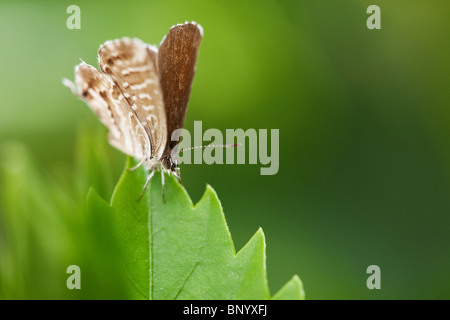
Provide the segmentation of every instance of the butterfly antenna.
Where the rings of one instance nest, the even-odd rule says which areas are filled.
[[[235,143],[236,144],[213,145],[209,145],[197,146],[181,149],[178,153],[182,153],[182,152],[196,149],[205,148],[216,148],[220,147],[227,148],[239,147],[243,145],[239,143]]]

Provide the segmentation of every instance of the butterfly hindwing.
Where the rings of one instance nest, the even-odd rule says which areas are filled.
[[[151,152],[148,156],[158,160],[161,158],[167,139],[167,134],[166,115],[164,109],[164,104],[157,69],[155,65],[156,59],[154,52],[150,50],[148,45],[137,39],[125,38],[107,42],[101,46],[98,52],[99,58],[99,63],[101,70],[110,76],[119,87],[130,106],[132,111],[145,129],[151,144]]]
[[[119,88],[108,75],[102,73],[95,68],[83,62],[75,67],[75,75],[76,89],[74,86],[75,93],[88,104],[91,109],[95,112],[101,121],[109,130],[108,138],[111,144],[125,153],[136,158],[141,159],[150,152],[150,144],[148,138],[144,129],[136,117],[131,111],[132,110]]]

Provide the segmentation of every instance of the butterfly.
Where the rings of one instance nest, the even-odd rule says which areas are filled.
[[[75,67],[75,84],[64,78],[63,83],[71,89],[74,94],[83,99],[109,130],[108,139],[111,145],[128,155],[138,159],[140,163],[128,170],[134,170],[143,165],[151,172],[146,181],[140,199],[156,170],[162,170],[163,199],[165,199],[164,184],[164,172],[173,175],[180,180],[179,159],[175,151],[178,143],[177,139],[172,139],[172,133],[183,127],[191,90],[199,48],[203,35],[202,27],[194,22],[188,22],[173,26],[161,42],[159,48],[147,44],[136,38],[123,38],[105,42],[98,50],[98,60],[100,71],[83,61]]]

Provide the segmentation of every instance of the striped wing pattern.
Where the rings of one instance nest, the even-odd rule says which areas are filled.
[[[98,52],[99,64],[101,69],[105,74],[109,75],[122,91],[124,98],[128,103],[130,107],[130,111],[134,113],[144,128],[150,140],[151,148],[151,152],[150,157],[159,160],[161,157],[165,147],[167,139],[167,130],[165,109],[158,75],[155,64],[154,51],[148,49],[150,47],[138,39],[123,38],[121,39],[107,42],[101,46]]]
[[[95,68],[83,62],[75,67],[76,83],[75,94],[84,100],[109,130],[108,138],[111,144],[123,152],[138,159],[142,159],[144,155],[150,154],[151,148],[149,140],[145,130],[125,99],[120,89],[109,76],[102,73]]]

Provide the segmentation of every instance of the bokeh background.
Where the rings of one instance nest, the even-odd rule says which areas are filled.
[[[262,226],[266,236],[269,286],[273,294],[294,274],[301,276],[308,299],[448,299],[450,286],[450,50],[448,20],[450,4],[447,0],[374,1],[358,0],[334,1],[286,1],[264,0],[242,1],[10,1],[0,0],[0,7],[0,169],[0,298],[98,298],[121,290],[115,284],[113,271],[93,265],[90,277],[103,279],[105,285],[96,288],[98,295],[67,293],[65,266],[85,258],[78,248],[81,244],[98,255],[92,232],[83,229],[83,220],[71,216],[70,209],[81,208],[90,185],[94,185],[105,198],[109,197],[125,163],[125,156],[107,146],[105,131],[87,106],[60,83],[63,77],[73,79],[73,68],[80,58],[97,67],[96,50],[104,41],[125,36],[137,37],[157,45],[173,24],[194,20],[203,26],[204,32],[185,128],[192,129],[194,120],[203,120],[203,128],[280,129],[280,170],[275,176],[260,176],[260,165],[184,165],[182,169],[183,183],[195,203],[199,200],[208,182],[219,194],[237,250],[241,248],[258,228]],[[67,7],[73,3],[81,7],[81,30],[66,29]],[[366,9],[372,3],[381,7],[381,30],[368,30]],[[374,264],[381,267],[381,290],[368,290],[366,268]],[[100,161],[96,169],[86,166],[89,156]]]

